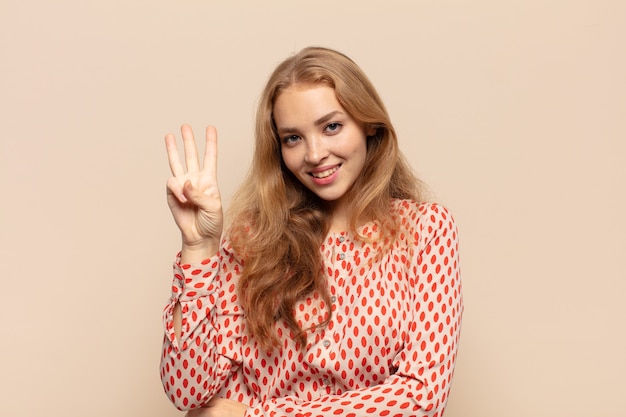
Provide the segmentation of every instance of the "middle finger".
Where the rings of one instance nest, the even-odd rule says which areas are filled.
[[[187,168],[187,172],[198,172],[199,168],[199,163],[197,149],[192,128],[188,125],[183,125],[181,128],[185,154],[185,160]]]

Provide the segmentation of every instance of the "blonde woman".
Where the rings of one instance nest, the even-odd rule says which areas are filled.
[[[160,373],[167,396],[190,416],[442,416],[447,400],[458,346],[462,308],[457,229],[449,212],[442,206],[424,201],[422,186],[399,151],[396,134],[381,99],[362,70],[347,56],[329,49],[309,47],[286,59],[274,70],[263,92],[256,116],[256,140],[252,168],[231,206],[232,221],[224,234],[222,208],[216,176],[217,134],[213,127],[206,128],[206,153],[200,162],[191,126],[182,126],[185,165],[179,156],[174,135],[165,136],[172,176],[168,182],[168,203],[182,235],[182,249],[175,262],[172,295],[164,313],[165,334]]]

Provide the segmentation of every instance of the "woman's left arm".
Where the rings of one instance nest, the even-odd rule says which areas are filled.
[[[415,279],[413,298],[414,313],[409,332],[409,341],[398,355],[394,364],[398,369],[395,376],[402,376],[416,388],[413,402],[424,416],[441,416],[447,402],[457,354],[463,308],[460,277],[458,232],[454,219],[445,207],[434,204],[421,206],[422,214],[417,225],[420,232],[416,234],[415,252],[412,262]]]

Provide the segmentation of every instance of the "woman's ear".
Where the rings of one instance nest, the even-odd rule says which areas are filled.
[[[365,127],[365,133],[367,137],[375,136],[377,132],[377,128],[376,127],[372,125],[366,124]]]

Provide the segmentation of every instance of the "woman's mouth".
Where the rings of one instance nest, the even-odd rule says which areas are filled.
[[[318,179],[323,179],[329,177],[339,169],[340,165],[337,165],[337,166],[327,169],[323,171],[315,172],[311,172],[310,175]]]
[[[311,176],[312,182],[318,186],[327,186],[333,184],[337,179],[340,174],[340,169],[342,165],[340,164],[327,168],[321,170],[317,170],[308,174]]]

